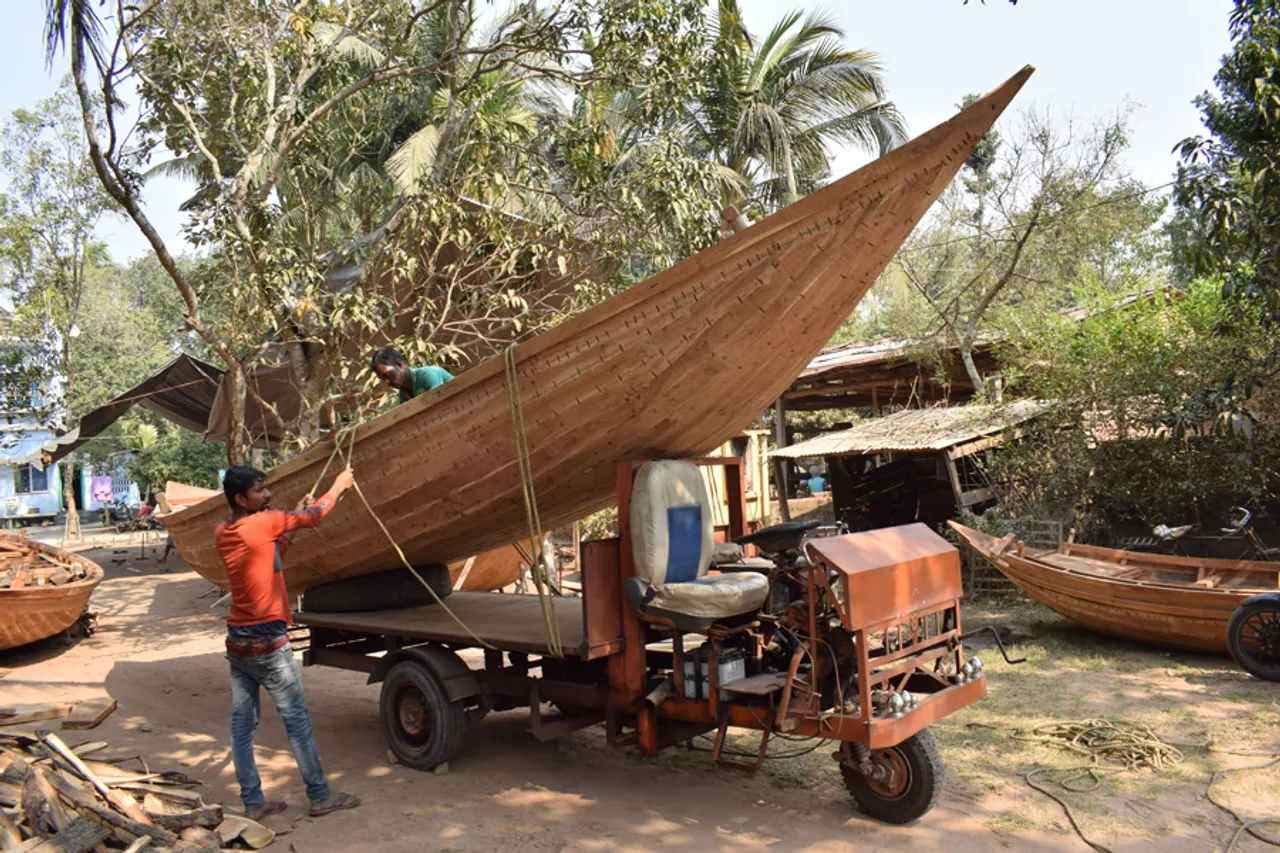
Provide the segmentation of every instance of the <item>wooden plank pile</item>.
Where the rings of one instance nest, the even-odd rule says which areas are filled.
[[[61,729],[93,729],[118,708],[117,703],[110,695],[104,694],[99,697],[79,702],[57,701],[0,705],[0,727],[62,718]]]
[[[56,734],[37,731],[34,737],[18,734],[0,734],[0,853],[106,853],[110,851],[196,853],[222,850],[266,847],[276,834],[253,820],[225,814],[221,805],[208,805],[194,789],[200,783],[178,772],[153,772],[140,757],[104,761],[88,758],[109,748],[105,740],[69,747]],[[138,762],[140,769],[123,766],[128,762]]]
[[[0,589],[18,589],[52,586],[60,586],[84,580],[90,575],[83,565],[62,562],[42,553],[19,550],[17,546],[0,542]]]

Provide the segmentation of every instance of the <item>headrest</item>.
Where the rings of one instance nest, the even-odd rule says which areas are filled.
[[[630,531],[636,575],[656,586],[671,583],[689,582],[703,576],[710,562],[714,546],[713,519],[704,483],[698,467],[685,461],[668,459],[647,462],[637,471],[630,503]]]

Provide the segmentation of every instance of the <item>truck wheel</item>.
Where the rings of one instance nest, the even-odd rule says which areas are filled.
[[[1280,604],[1264,600],[1245,604],[1236,610],[1229,621],[1227,634],[1230,653],[1238,665],[1257,678],[1272,681],[1280,681]]]
[[[416,661],[406,659],[390,668],[382,684],[380,699],[380,719],[386,741],[400,763],[418,770],[430,770],[454,757],[460,749],[464,735],[465,713],[462,702],[451,702],[439,681],[428,669]]]
[[[893,747],[872,751],[870,756],[875,771],[869,776],[864,775],[854,762],[841,763],[841,772],[847,789],[863,812],[880,821],[895,824],[911,823],[929,811],[940,796],[945,779],[945,770],[938,747],[931,733],[925,729]]]
[[[330,582],[306,589],[302,597],[302,610],[317,613],[331,613],[373,611],[421,606],[435,603],[436,599],[408,569],[400,568]],[[452,588],[448,567],[443,565],[427,565],[414,568],[440,599],[447,597]]]

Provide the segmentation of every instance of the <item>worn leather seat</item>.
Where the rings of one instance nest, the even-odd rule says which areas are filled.
[[[630,533],[635,571],[626,588],[627,600],[643,619],[688,631],[705,631],[718,621],[757,611],[769,594],[768,578],[752,571],[708,576],[715,548],[710,503],[698,467],[685,461],[668,459],[648,462],[637,471],[630,504]]]

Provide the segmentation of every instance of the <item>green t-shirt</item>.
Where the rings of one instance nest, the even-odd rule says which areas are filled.
[[[412,394],[401,388],[399,392],[400,402],[405,402],[424,392],[434,388],[455,377],[446,370],[435,365],[410,369],[413,380],[413,390]]]

